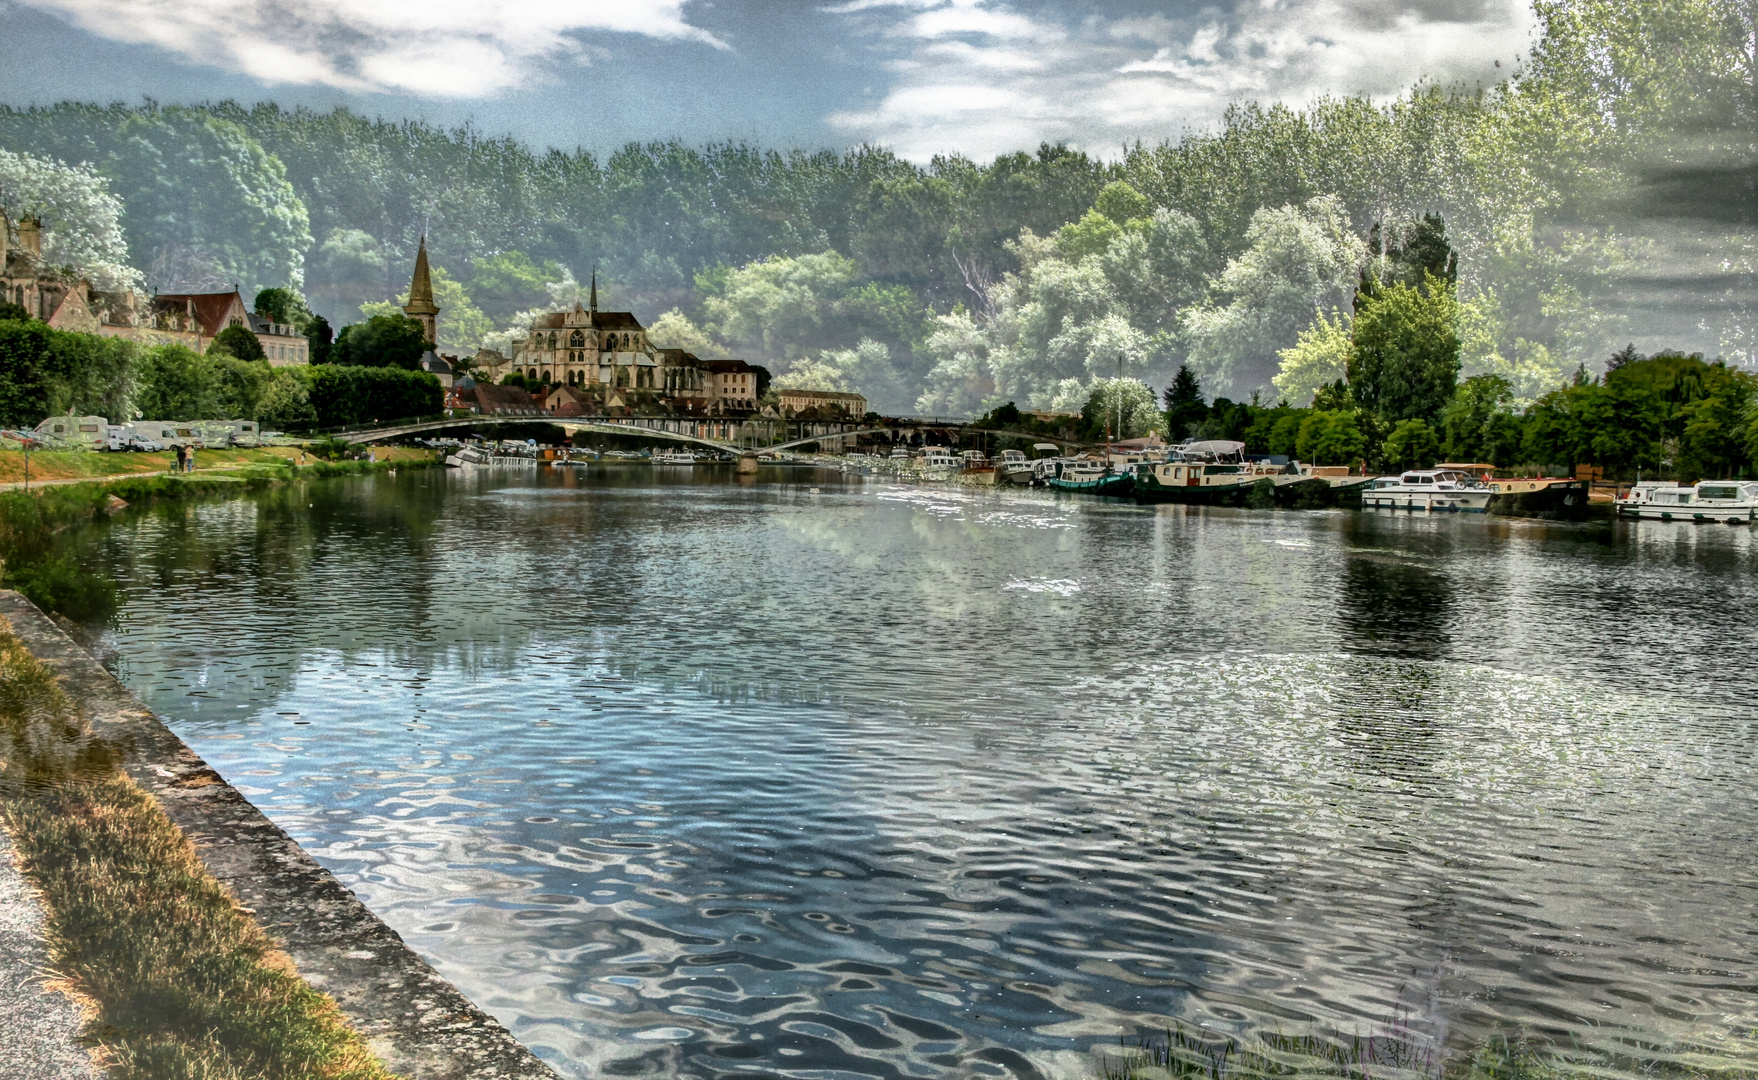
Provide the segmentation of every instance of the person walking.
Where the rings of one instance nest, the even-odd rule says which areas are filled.
[[[178,443],[175,448],[176,464],[176,472],[181,473],[186,472],[187,458],[187,449],[184,444]]]

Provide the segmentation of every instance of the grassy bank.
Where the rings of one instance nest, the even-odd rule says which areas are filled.
[[[113,1077],[145,1080],[391,1080],[331,1001],[308,986],[228,892],[205,871],[191,845],[150,796],[118,769],[116,749],[90,734],[52,676],[0,620],[0,814],[13,838],[21,868],[41,894],[54,967],[93,1011],[87,1032]]]
[[[116,586],[107,576],[81,564],[68,541],[70,529],[127,508],[139,508],[162,502],[237,495],[300,479],[317,479],[436,464],[435,456],[425,451],[403,450],[380,462],[328,461],[305,455],[305,464],[298,466],[299,449],[276,448],[272,450],[212,451],[213,456],[229,455],[230,468],[185,475],[147,473],[123,478],[0,492],[0,584],[18,590],[44,610],[59,612],[82,622],[106,618],[116,607]],[[62,456],[88,458],[145,458],[153,455],[103,455],[88,453]]]
[[[145,453],[112,453],[92,451],[44,451],[30,453],[30,476],[32,481],[100,478],[121,475],[170,474],[175,463],[174,451]],[[298,446],[278,446],[262,448],[204,449],[197,451],[198,476],[212,469],[228,470],[262,466],[279,466],[313,457]],[[0,483],[22,482],[25,477],[25,455],[14,442],[0,443]],[[376,447],[353,449],[362,450],[371,449],[381,462],[414,463],[429,459],[432,452],[416,447]]]

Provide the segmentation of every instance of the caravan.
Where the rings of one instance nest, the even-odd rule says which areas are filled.
[[[40,440],[53,446],[89,449],[101,449],[105,446],[108,423],[106,418],[99,416],[81,416],[66,415],[48,417],[36,426],[35,433]]]

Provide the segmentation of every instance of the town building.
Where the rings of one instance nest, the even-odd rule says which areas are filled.
[[[544,413],[543,405],[527,391],[513,386],[500,386],[477,381],[470,375],[458,380],[447,397],[447,406],[486,416],[538,416]]]
[[[717,360],[708,362],[704,365],[709,375],[708,387],[709,411],[722,412],[736,410],[756,410],[759,396],[756,373],[750,364],[741,360]]]
[[[253,314],[237,292],[139,295],[132,292],[105,292],[92,289],[90,284],[44,263],[41,249],[42,227],[36,219],[27,217],[17,222],[18,243],[11,243],[12,223],[0,212],[0,299],[21,305],[32,316],[57,329],[123,338],[151,345],[178,343],[201,353],[222,330],[235,325],[249,328],[257,336],[271,365],[308,364],[309,343],[295,328]]]
[[[789,417],[809,413],[822,417],[834,415],[856,419],[863,417],[867,412],[867,402],[863,395],[856,393],[796,388],[777,388],[778,402],[782,416]]]

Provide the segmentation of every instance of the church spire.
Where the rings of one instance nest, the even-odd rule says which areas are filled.
[[[595,318],[598,308],[598,302],[596,284],[596,270],[594,266],[591,277],[590,298],[590,312]]]
[[[422,322],[428,343],[437,341],[437,315],[441,309],[434,302],[430,272],[423,233],[421,238],[409,293],[409,302],[403,307],[407,315]]]

